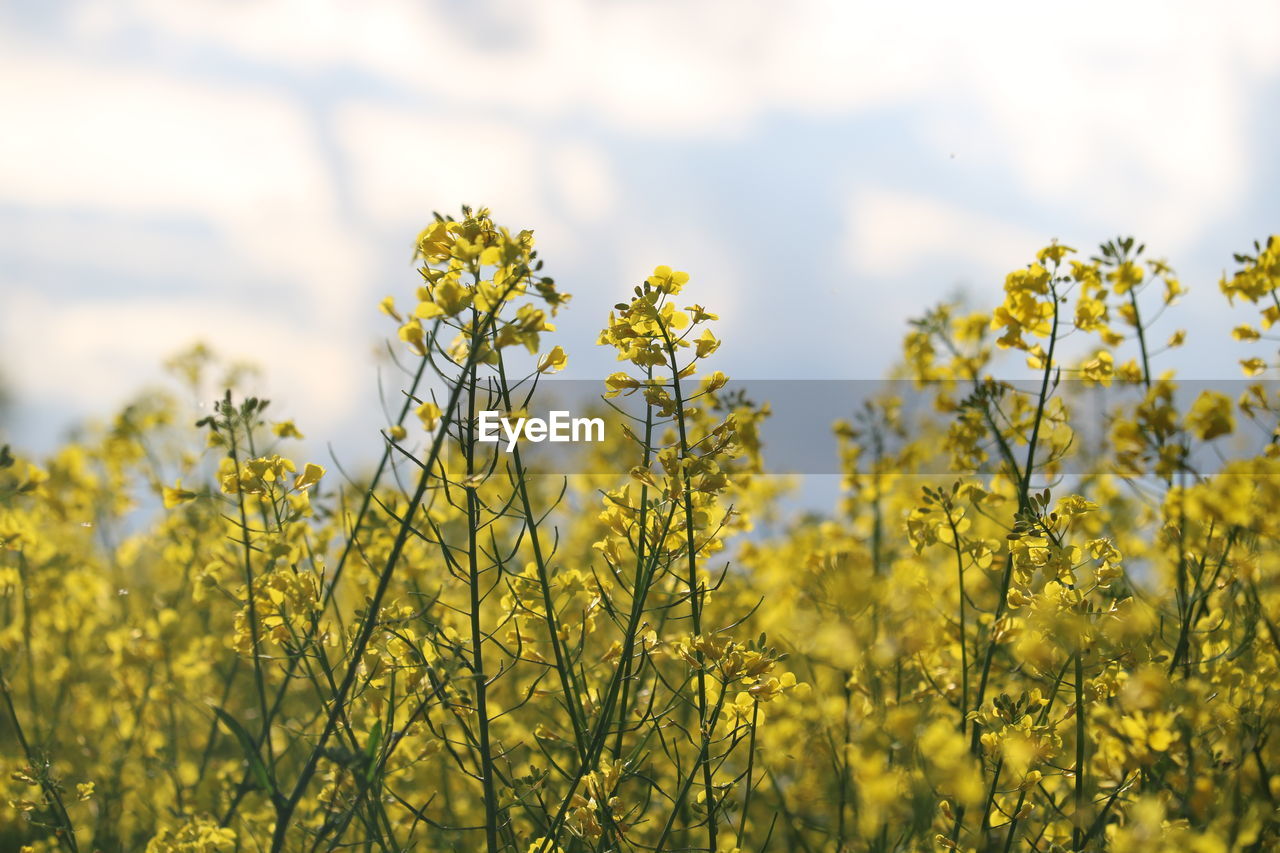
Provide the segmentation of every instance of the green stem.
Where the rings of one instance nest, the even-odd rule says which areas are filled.
[[[480,773],[484,799],[486,844],[489,853],[498,853],[498,810],[490,739],[486,676],[483,651],[484,635],[481,623],[481,609],[480,573],[478,563],[477,532],[479,524],[479,503],[475,485],[471,478],[475,473],[476,367],[473,363],[468,375],[467,419],[463,433],[465,439],[467,517],[468,527],[468,581],[470,600],[470,612],[469,616],[472,648],[472,673],[475,685]],[[473,325],[476,320],[473,307]]]
[[[231,391],[227,390],[224,399],[224,411],[229,439],[230,453],[237,479],[236,493],[241,529],[248,616],[250,625],[251,652],[255,686],[263,726],[260,733],[260,743],[265,746],[268,758],[267,767],[273,767],[273,747],[268,716],[269,707],[266,695],[265,679],[259,646],[260,636],[254,590],[254,575],[252,565],[252,547],[250,530],[247,520],[247,510],[243,491],[238,481],[240,466],[235,424],[232,418]],[[248,415],[245,419],[245,429],[251,434],[253,428]]]
[[[46,772],[38,769],[36,759],[26,738],[2,670],[0,670],[0,692],[3,696],[17,739],[32,773],[38,780],[40,785],[49,801],[49,807],[58,823],[59,829],[55,834],[60,843],[64,842],[72,853],[78,853],[75,831],[58,789],[57,783],[47,778]]]
[[[968,664],[966,634],[966,602],[962,553],[960,547],[959,531],[952,515],[950,506],[947,506],[946,512],[953,539],[953,547],[956,557],[956,567],[959,592],[959,639],[961,651],[961,674],[962,700],[960,706],[960,718],[959,731],[963,737],[966,728],[969,703]]]
[[[422,464],[418,482],[400,523],[386,562],[381,571],[351,651],[347,670],[326,717],[325,726],[302,767],[291,793],[277,809],[277,819],[271,846],[272,853],[278,853],[284,846],[290,819],[315,773],[328,741],[333,734],[348,697],[357,677],[361,662],[378,622],[378,615],[392,576],[413,530],[413,518],[421,505],[433,477],[433,471],[445,442],[447,424],[455,415],[464,384],[460,381],[453,385],[442,417],[443,423],[433,440],[427,457]],[[497,308],[487,314],[476,334],[477,339],[483,338],[497,318]],[[472,346],[463,369],[464,374],[473,368],[477,360],[478,346]]]
[[[1086,750],[1086,737],[1084,691],[1083,649],[1075,653],[1075,699],[1076,733],[1075,767],[1076,771],[1074,791],[1075,809],[1073,815],[1073,850],[1078,853],[1084,849],[1085,831],[1083,824],[1085,800]]]
[[[753,784],[752,780],[757,737],[759,700],[754,700],[753,705],[751,724],[751,729],[748,746],[748,761],[746,771],[746,791],[744,797],[744,802],[735,843],[735,848],[742,848],[748,814],[750,809],[753,790]]]
[[[701,611],[701,589],[697,574],[696,528],[693,517],[691,485],[683,464],[689,457],[689,452],[683,396],[680,386],[680,375],[675,346],[664,324],[658,320],[670,359],[673,391],[676,405],[676,421],[679,440],[688,568],[688,583],[693,636],[698,637],[702,634]],[[708,846],[710,853],[717,852],[717,834],[715,793],[708,751],[704,749],[700,753],[705,801],[707,810]],[[697,674],[699,727],[707,726],[707,692],[701,651],[695,650],[696,659],[699,665]],[[704,741],[709,735],[709,729],[704,735]]]

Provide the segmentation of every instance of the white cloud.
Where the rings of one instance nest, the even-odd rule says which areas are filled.
[[[983,25],[980,44],[951,58],[955,81],[940,81],[942,96],[956,99],[957,108],[932,128],[940,150],[966,138],[979,140],[977,155],[990,167],[1012,166],[1019,190],[1029,199],[1049,201],[1111,231],[1141,226],[1150,239],[1172,245],[1195,237],[1202,226],[1226,210],[1242,191],[1251,159],[1249,106],[1263,81],[1275,75],[1280,55],[1256,36],[1256,27],[1280,29],[1275,7],[1254,6],[1260,20],[1242,21],[1244,7],[1168,6],[1161,4],[1108,4],[1095,15],[1075,6],[1068,16],[1051,7],[1022,6]]]
[[[244,89],[232,90],[60,57],[15,53],[7,48],[0,60],[0,107],[12,123],[10,132],[0,135],[0,184],[9,203],[77,207],[109,203],[113,210],[142,214],[181,215],[197,209],[221,224],[251,212],[263,224],[305,206],[324,215],[335,207],[329,184],[300,110],[282,99]]]
[[[534,229],[540,249],[561,267],[571,262],[585,246],[576,225],[593,224],[611,213],[618,193],[609,163],[597,147],[575,139],[553,144],[543,141],[524,124],[496,118],[482,119],[448,112],[418,111],[368,102],[349,102],[334,109],[332,124],[349,178],[352,196],[360,217],[373,224],[384,236],[404,241],[429,221],[433,210],[457,216],[460,204],[491,207],[508,227]]]
[[[111,229],[136,229],[137,240],[124,245],[137,256],[128,268],[172,237],[146,227],[157,221],[185,222],[209,228],[217,238],[204,249],[231,253],[239,268],[260,280],[291,283],[306,294],[306,305],[326,319],[345,316],[367,255],[358,238],[341,225],[333,180],[302,110],[288,99],[245,87],[215,86],[56,55],[37,54],[8,44],[0,57],[0,109],[19,131],[0,134],[0,193],[5,203],[38,211],[74,211],[115,217]],[[59,258],[93,260],[71,239],[61,245]],[[196,254],[185,259],[191,268],[210,261]]]
[[[853,270],[869,275],[905,279],[912,274],[935,267],[939,261],[959,262],[962,266],[954,271],[964,278],[991,277],[1030,261],[1035,251],[1048,241],[1045,236],[997,218],[926,196],[887,190],[863,190],[852,195],[847,212],[846,258]]]
[[[845,249],[854,270],[879,277],[928,268],[926,258],[961,263],[977,281],[1015,266],[1048,237],[997,212],[1011,208],[1049,213],[1092,236],[1131,229],[1172,255],[1249,192],[1251,172],[1271,152],[1252,136],[1258,93],[1280,73],[1276,4],[1087,3],[1066,9],[1032,4],[640,2],[546,1],[473,4],[337,0],[126,0],[119,4],[78,3],[71,32],[37,46],[0,35],[0,106],[11,130],[0,136],[0,203],[32,217],[0,240],[31,266],[80,263],[120,278],[166,275],[192,283],[193,297],[137,296],[125,308],[109,294],[68,304],[34,296],[6,314],[6,331],[43,354],[20,371],[27,393],[113,394],[199,326],[226,330],[227,351],[255,357],[327,406],[342,402],[307,377],[343,377],[366,364],[360,321],[376,299],[377,254],[390,238],[404,241],[432,212],[465,202],[491,205],[514,227],[533,227],[557,270],[569,270],[585,239],[605,240],[606,269],[578,270],[587,283],[632,281],[661,261],[693,272],[698,298],[748,329],[773,327],[735,284],[755,275],[737,241],[757,237],[720,231],[715,217],[724,200],[704,198],[698,213],[627,203],[628,179],[659,180],[663,145],[691,163],[715,156],[714,144],[799,117],[840,134],[908,131],[871,190],[849,189]],[[975,183],[947,187],[948,203],[928,194],[911,168],[920,151],[943,158],[951,152]],[[610,144],[655,146],[654,171],[632,173]],[[286,318],[255,315],[254,287],[293,309]],[[918,294],[902,288],[879,311],[914,310]],[[95,315],[126,333],[112,340],[88,321]],[[4,282],[5,289],[38,294],[41,281]],[[209,232],[167,232],[155,223],[177,221]],[[70,336],[57,347],[32,329]],[[604,220],[610,235],[583,235]]]
[[[19,398],[47,403],[57,399],[78,414],[102,414],[119,404],[145,380],[158,378],[163,360],[190,345],[197,334],[223,356],[253,362],[267,371],[267,386],[284,410],[322,429],[346,419],[365,366],[331,345],[326,330],[309,325],[282,323],[275,317],[243,313],[209,298],[130,302],[107,297],[64,304],[25,287],[16,287],[0,320],[0,328],[11,363],[19,366],[7,376]]]
[[[552,190],[563,202],[568,214],[578,221],[597,221],[613,212],[617,199],[618,192],[610,164],[598,148],[579,141],[571,141],[556,148],[550,158],[549,170]]]
[[[333,121],[338,141],[343,150],[356,202],[363,217],[401,233],[406,225],[425,226],[433,210],[456,214],[458,204],[500,208],[508,220],[534,220],[542,209],[537,183],[539,162],[535,146],[527,131],[514,124],[491,120],[471,120],[454,115],[422,113],[363,103],[349,103],[336,109]]]
[[[590,114],[636,135],[677,138],[741,132],[750,123],[770,114],[849,115],[888,105],[912,105],[921,146],[957,149],[1000,170],[1012,169],[1024,192],[1107,223],[1152,223],[1147,233],[1170,242],[1193,238],[1206,221],[1229,206],[1247,181],[1248,165],[1267,153],[1250,147],[1250,98],[1280,71],[1280,55],[1270,42],[1280,27],[1280,7],[1267,2],[1115,4],[1098,0],[1066,8],[1004,1],[981,4],[802,2],[785,5],[729,2],[600,3],[578,0],[458,6],[398,0],[363,5],[349,0],[253,2],[133,0],[134,20],[165,35],[299,71],[361,71],[422,99],[459,109],[548,118]],[[86,3],[97,23],[84,32],[109,31],[99,7]]]
[[[0,135],[0,202],[20,212],[0,242],[9,259],[22,259],[27,278],[5,281],[4,350],[23,366],[10,377],[23,397],[40,405],[71,398],[80,412],[116,402],[155,372],[162,358],[201,335],[228,354],[267,365],[273,388],[292,388],[308,415],[342,408],[353,370],[366,364],[361,315],[372,316],[368,240],[343,224],[330,172],[304,113],[289,99],[243,86],[221,86],[6,44],[0,54],[0,108],[13,130]],[[88,273],[77,288],[57,277],[80,268]]]

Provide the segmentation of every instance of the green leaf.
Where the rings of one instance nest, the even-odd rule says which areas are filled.
[[[261,788],[274,796],[275,787],[271,780],[268,770],[261,758],[247,730],[234,718],[222,708],[214,706],[213,709],[218,718],[236,737],[245,753],[252,773]]]
[[[368,741],[365,748],[365,757],[366,761],[365,770],[366,782],[371,784],[376,773],[377,763],[382,737],[382,722],[379,718],[374,724],[370,732]]]

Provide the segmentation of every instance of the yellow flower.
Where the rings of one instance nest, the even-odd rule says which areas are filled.
[[[720,346],[720,342],[712,333],[709,329],[704,329],[701,335],[695,342],[697,358],[704,358],[711,354]]]
[[[296,490],[303,490],[318,482],[325,473],[325,469],[321,466],[311,463],[307,463],[304,467],[304,471],[296,478],[294,486]]]
[[[1264,360],[1256,357],[1250,357],[1252,358],[1240,360],[1240,363],[1246,376],[1253,377],[1260,375],[1267,370],[1268,366]]]
[[[1042,264],[1048,261],[1056,264],[1061,262],[1066,254],[1075,252],[1074,248],[1059,244],[1055,241],[1048,246],[1040,250],[1037,254],[1037,258]]]
[[[1098,383],[1105,386],[1110,385],[1111,379],[1114,373],[1112,356],[1110,352],[1103,350],[1097,353],[1094,358],[1084,363],[1081,367],[1081,375],[1086,381]]]
[[[1137,383],[1142,381],[1144,375],[1142,368],[1135,359],[1131,359],[1116,367],[1115,374],[1122,382],[1131,383]]]
[[[198,497],[197,493],[182,488],[181,479],[179,479],[173,487],[165,486],[162,491],[163,504],[166,509],[171,509],[183,503],[191,501]]]
[[[1114,292],[1118,295],[1125,295],[1134,287],[1141,283],[1144,278],[1144,269],[1131,261],[1123,261],[1115,269],[1108,273],[1107,277],[1113,284]]]
[[[425,332],[418,319],[412,319],[398,328],[398,337],[405,342],[419,355],[426,355],[426,347]]]
[[[634,378],[623,372],[615,372],[606,378],[605,382],[607,390],[604,396],[607,398],[615,397],[624,392],[629,393],[641,387],[641,382]]]
[[[471,304],[473,297],[473,292],[463,286],[453,277],[446,277],[439,282],[434,289],[432,302],[419,303],[419,309],[423,309],[424,305],[437,308],[449,317],[455,316]]]
[[[452,230],[457,227],[456,223],[438,219],[419,234],[416,243],[416,252],[419,257],[429,260],[437,260],[449,257],[453,240]]]
[[[1199,438],[1207,441],[1234,431],[1233,404],[1231,399],[1223,393],[1214,391],[1204,391],[1198,397],[1187,416],[1187,423],[1190,430]]]
[[[567,363],[567,356],[562,348],[557,345],[549,352],[545,354],[539,359],[537,368],[539,373],[550,373],[557,372],[562,369]]]
[[[1082,295],[1077,304],[1075,318],[1075,325],[1082,331],[1093,331],[1104,327],[1106,322],[1107,314],[1106,304],[1103,300]]]
[[[273,425],[272,430],[275,435],[280,438],[292,438],[300,440],[304,438],[292,420],[286,420]]]
[[[443,414],[441,410],[435,402],[429,400],[416,407],[415,412],[421,421],[424,428],[429,432],[433,432],[438,426]]]
[[[695,304],[690,306],[686,306],[685,310],[690,313],[691,321],[696,324],[706,321],[714,321],[719,319],[718,315],[707,312],[702,305]]]
[[[413,317],[422,320],[428,320],[445,315],[445,311],[442,307],[432,300],[429,290],[425,298],[419,301],[413,312]]]
[[[383,313],[399,322],[403,322],[403,318],[397,310],[395,306],[394,297],[387,295],[379,304],[379,311]]]
[[[688,282],[690,277],[688,273],[680,271],[673,271],[669,266],[661,265],[655,268],[653,274],[646,280],[648,284],[665,293],[673,295],[679,293],[684,285]]]
[[[1061,515],[1072,516],[1092,512],[1098,509],[1097,504],[1078,495],[1069,495],[1060,499],[1054,510]]]

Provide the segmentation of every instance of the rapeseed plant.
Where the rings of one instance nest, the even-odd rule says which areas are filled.
[[[1153,346],[1154,322],[1184,291],[1170,267],[1129,238],[1105,243],[1092,258],[1053,242],[1005,279],[1003,302],[988,314],[942,304],[910,324],[898,373],[930,405],[917,413],[887,393],[835,426],[845,484],[839,506],[756,537],[742,536],[771,511],[784,485],[766,474],[760,428],[770,409],[727,390],[728,377],[710,367],[720,343],[689,274],[660,265],[616,305],[599,337],[622,365],[599,386],[606,404],[634,403],[639,415],[582,453],[609,460],[617,478],[547,476],[530,457],[479,439],[479,412],[528,412],[541,377],[564,369],[570,354],[546,342],[569,299],[544,272],[531,232],[502,229],[485,210],[464,209],[460,218],[437,217],[417,238],[421,283],[403,308],[386,298],[406,384],[371,475],[357,480],[291,454],[305,424],[267,420],[268,401],[225,392],[192,431],[175,395],[153,392],[41,461],[0,451],[0,786],[0,846],[16,850],[277,851],[482,849],[492,851],[678,850],[1265,851],[1280,843],[1276,686],[1280,656],[1279,444],[1205,470],[1197,461],[1248,423],[1278,435],[1280,398],[1258,381],[1236,399],[1212,388],[1188,402],[1156,359],[1186,333]],[[1221,290],[1261,312],[1234,337],[1257,344],[1280,318],[1280,242],[1241,255]],[[1080,385],[1134,390],[1108,406],[1100,443],[1086,446],[1071,424]],[[170,364],[183,383],[201,388],[215,360],[198,347]],[[996,379],[1001,348],[1025,355],[1031,386]],[[1065,338],[1086,341],[1076,362],[1062,357]],[[1261,355],[1242,363],[1252,377],[1275,364]]]

